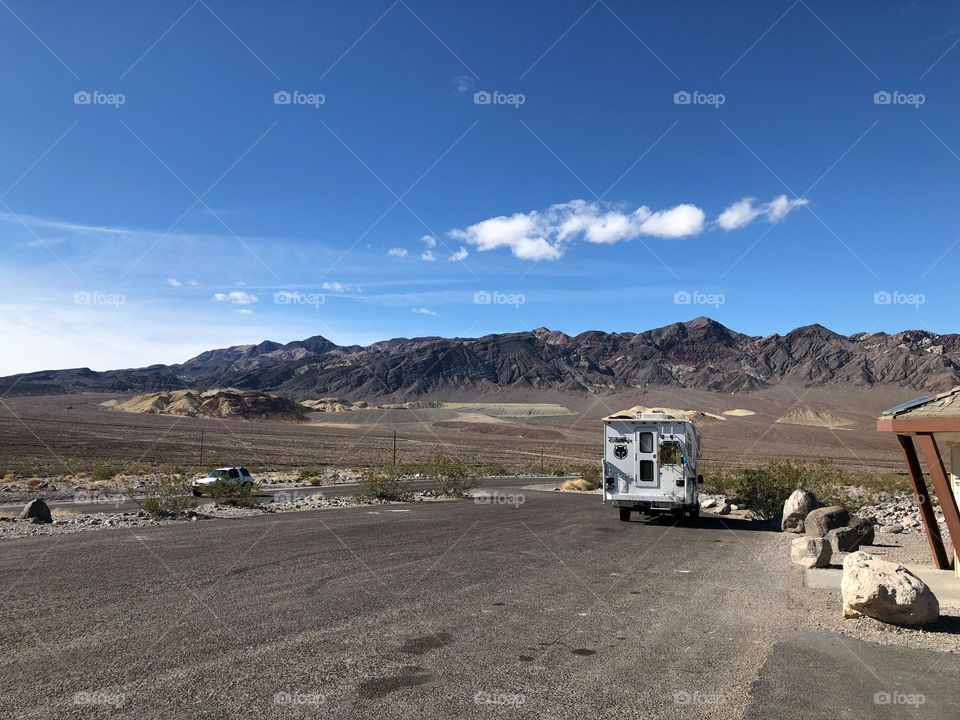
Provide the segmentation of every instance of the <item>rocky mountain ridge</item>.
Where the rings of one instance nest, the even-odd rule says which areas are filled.
[[[36,372],[0,378],[0,394],[29,395],[92,392],[149,392],[226,387],[267,391],[299,400],[333,396],[352,399],[416,397],[438,392],[510,389],[548,390],[592,394],[610,394],[637,388],[680,387],[722,392],[748,392],[779,384],[802,386],[838,385],[860,387],[887,385],[937,391],[960,384],[960,335],[911,330],[898,333],[860,333],[846,337],[817,324],[798,328],[784,335],[752,336],[738,333],[709,318],[701,317],[638,333],[585,332],[575,336],[542,328],[527,332],[488,335],[478,338],[397,338],[364,346],[340,346],[320,336],[283,344],[270,341],[207,351],[181,364],[96,372],[86,368]]]

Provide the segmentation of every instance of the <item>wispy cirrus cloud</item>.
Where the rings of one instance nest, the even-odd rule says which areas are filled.
[[[716,223],[721,229],[728,231],[742,228],[759,219],[772,223],[779,222],[795,209],[807,205],[809,201],[804,198],[789,199],[786,195],[781,195],[766,203],[757,203],[755,198],[747,197],[737,201],[728,206],[718,217]]]

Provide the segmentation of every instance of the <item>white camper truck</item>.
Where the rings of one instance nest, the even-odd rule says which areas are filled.
[[[668,513],[695,518],[700,514],[698,485],[702,480],[699,470],[701,442],[700,434],[693,422],[678,418],[663,411],[643,412],[628,411],[604,418],[603,500],[619,508],[620,521],[628,521],[633,510],[649,514]]]

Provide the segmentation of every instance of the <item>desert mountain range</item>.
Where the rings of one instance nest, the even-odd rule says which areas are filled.
[[[149,392],[227,388],[264,391],[299,400],[332,397],[351,399],[408,398],[436,393],[493,391],[502,389],[549,390],[587,394],[611,394],[633,389],[668,387],[743,393],[778,385],[867,387],[894,386],[938,391],[960,384],[960,334],[938,334],[922,331],[841,335],[819,325],[803,326],[783,335],[753,336],[738,333],[706,316],[641,332],[612,333],[592,331],[573,336],[543,328],[527,332],[488,335],[480,338],[398,338],[365,346],[340,346],[320,336],[283,344],[270,341],[207,351],[181,364],[97,372],[87,368],[41,371],[0,378],[1,395],[43,395],[91,392]]]

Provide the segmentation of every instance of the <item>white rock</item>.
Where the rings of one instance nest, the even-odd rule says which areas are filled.
[[[791,558],[794,563],[807,568],[826,567],[832,556],[832,547],[829,541],[824,538],[800,537],[793,540],[791,544]]]
[[[782,531],[799,533],[803,531],[803,522],[807,514],[819,505],[813,494],[805,490],[795,490],[784,503],[781,527]]]
[[[939,616],[939,602],[929,587],[902,565],[879,559],[867,553],[858,551],[847,556],[844,560],[841,587],[844,617],[857,617],[864,615],[892,624],[903,625],[924,625],[936,621]]]
[[[883,525],[877,528],[880,533],[896,534],[902,533],[904,528],[899,524],[892,524],[890,525]]]

